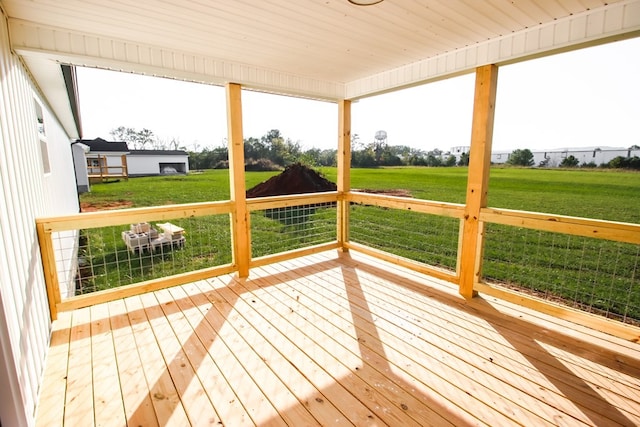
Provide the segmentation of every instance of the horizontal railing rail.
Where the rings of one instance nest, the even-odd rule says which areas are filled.
[[[480,220],[486,222],[560,233],[636,244],[640,244],[640,224],[627,223],[550,214],[495,208],[483,208],[481,211]]]
[[[463,238],[465,205],[459,204],[360,192],[327,192],[319,193],[253,198],[245,200],[251,216],[274,210],[288,210],[311,206],[316,206],[336,208],[338,202],[344,201],[351,205],[361,205],[437,216],[461,220],[456,244],[458,248],[457,264],[455,270],[414,260],[347,239],[342,244],[338,238],[340,231],[336,229],[336,237],[293,248],[251,257],[248,265],[256,267],[336,248],[353,249],[450,282],[455,285],[460,285],[460,242]],[[134,284],[99,292],[94,295],[77,296],[61,301],[57,285],[55,257],[51,237],[53,232],[120,225],[145,221],[159,221],[210,215],[231,214],[235,211],[234,202],[230,201],[161,206],[86,213],[38,219],[37,226],[42,249],[47,286],[52,312],[76,308],[204,278],[235,271],[234,263]],[[484,224],[495,224],[574,236],[588,237],[636,245],[640,244],[640,224],[634,224],[532,212],[493,208],[482,208],[479,221]],[[602,330],[614,331],[616,335],[631,338],[638,335],[638,328],[613,322],[569,307],[509,288],[502,288],[484,280],[480,273],[474,286],[475,290],[512,301]],[[248,228],[253,227],[248,219]]]
[[[196,203],[137,208],[92,212],[52,217],[38,218],[36,224],[42,257],[50,309],[52,318],[56,318],[58,311],[69,310],[147,292],[233,271],[234,267],[230,264],[201,269],[195,271],[171,275],[83,295],[73,296],[62,301],[58,278],[58,270],[53,237],[53,233],[75,230],[84,230],[154,221],[162,221],[202,217],[211,215],[230,214],[234,211],[234,204],[230,201]]]

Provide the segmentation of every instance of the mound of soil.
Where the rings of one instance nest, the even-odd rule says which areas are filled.
[[[246,192],[246,198],[252,198],[282,195],[312,193],[337,190],[337,185],[323,177],[320,173],[304,165],[298,163],[289,166],[281,173],[253,187]]]

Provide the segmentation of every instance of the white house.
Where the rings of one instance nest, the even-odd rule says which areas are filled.
[[[77,140],[74,146],[79,144],[83,147],[88,147],[84,150],[75,149],[73,152],[75,165],[84,163],[86,167],[76,167],[76,173],[79,191],[84,188],[80,183],[89,180],[100,181],[104,180],[142,176],[147,176],[173,174],[185,174],[189,172],[188,161],[188,153],[182,150],[129,150],[126,142],[118,141],[107,141],[101,138],[97,138],[93,140]],[[88,177],[84,176],[86,170]]]
[[[88,66],[228,86],[229,117],[237,117],[242,110],[238,94],[242,88],[338,103],[340,109],[358,99],[543,56],[640,35],[640,0],[524,0],[517,2],[456,2],[433,0],[428,9],[416,0],[383,1],[379,7],[355,7],[355,0],[240,2],[233,0],[210,2],[160,2],[155,0],[82,2],[75,0],[0,0],[0,391],[0,425],[7,427],[33,426],[51,332],[51,322],[36,227],[37,217],[78,213],[79,209],[71,143],[82,138],[74,66]],[[73,262],[77,237],[73,233],[57,236],[56,250],[66,253],[57,258]],[[241,141],[241,120],[230,120],[230,133]],[[71,288],[70,277],[60,276],[63,291]],[[476,138],[490,137],[490,129]]]
[[[178,174],[185,174],[189,172],[188,153],[182,150],[131,150],[127,156],[128,171],[130,177],[141,176],[165,175]]]
[[[12,50],[9,39],[8,21],[4,9],[0,8],[0,152],[0,388],[3,396],[0,400],[0,422],[2,426],[33,426],[35,409],[50,337],[50,323],[41,258],[34,219],[41,216],[79,213],[79,208],[70,143],[80,137],[76,111],[74,69],[43,58],[22,59]],[[73,232],[58,237],[60,258],[72,263],[77,246],[77,239]],[[62,288],[74,287],[72,278],[62,276]],[[62,95],[50,99],[46,92],[53,89]],[[67,266],[59,266],[59,271],[73,271]],[[33,80],[43,76],[47,78],[37,83]]]

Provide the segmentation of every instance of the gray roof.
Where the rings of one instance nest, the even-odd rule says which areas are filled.
[[[186,156],[189,154],[185,151],[181,150],[130,150],[129,155],[182,155]]]
[[[101,138],[97,138],[93,140],[82,139],[75,141],[87,145],[90,149],[91,152],[120,152],[124,153],[129,152],[126,142],[120,141],[107,141]]]

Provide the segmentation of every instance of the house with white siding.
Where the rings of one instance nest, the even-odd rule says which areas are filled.
[[[182,174],[186,174],[189,172],[188,157],[188,153],[182,150],[130,150],[127,156],[127,162],[130,177]]]
[[[93,425],[119,418],[119,425],[260,424],[286,425],[327,424],[338,418],[346,425],[538,424],[631,425],[639,421],[637,392],[639,384],[637,330],[563,308],[477,282],[482,260],[483,220],[557,232],[594,233],[638,245],[638,225],[573,220],[526,213],[519,217],[485,207],[498,67],[562,52],[640,36],[640,0],[526,0],[515,2],[470,2],[432,1],[427,9],[419,0],[366,1],[362,0],[240,2],[233,0],[202,2],[35,0],[0,0],[0,391],[0,426],[9,427],[44,425]],[[73,293],[78,232],[43,229],[54,218],[86,222],[88,217],[117,222],[112,213],[79,214],[77,188],[89,184],[75,180],[73,152],[89,154],[75,142],[82,138],[75,79],[75,66],[87,66],[226,86],[231,201],[192,205],[187,209],[157,207],[143,212],[155,219],[228,214],[234,263],[170,277],[171,285],[204,282],[214,274],[238,274],[219,290],[232,293],[250,283],[248,270],[301,255],[340,254],[322,263],[332,265],[324,286],[315,265],[290,269],[309,272],[299,288],[342,286],[331,305],[355,293],[344,308],[309,317],[319,325],[346,313],[340,331],[354,346],[343,353],[352,365],[329,352],[343,345],[321,330],[304,342],[313,348],[307,352],[287,341],[305,332],[292,326],[279,342],[292,351],[268,346],[275,329],[246,338],[243,316],[260,317],[273,308],[264,302],[274,275],[268,270],[247,301],[240,295],[229,310],[247,309],[214,331],[208,319],[223,304],[220,298],[191,334],[176,336],[163,310],[175,303],[151,306],[167,334],[146,328],[146,307],[122,315],[136,323],[115,331],[144,329],[146,343],[170,343],[153,365],[140,362],[151,352],[132,339],[125,353],[114,348],[111,330],[90,340],[93,327],[109,327],[109,316],[65,325],[53,323],[60,300]],[[389,277],[417,265],[349,241],[349,205],[359,203],[406,210],[407,202],[352,193],[349,180],[351,103],[363,98],[476,72],[471,161],[466,205],[422,201],[409,205],[413,210],[460,220],[459,269],[450,274],[424,265],[403,275],[400,299],[413,301],[411,308],[441,313],[432,347],[443,351],[428,361],[448,372],[419,364],[431,355],[418,349],[429,340],[413,332],[421,318],[398,306],[388,310],[405,331],[378,333],[385,318],[369,311],[395,297]],[[338,191],[304,203],[334,204],[337,210],[335,242],[252,259],[243,164],[241,89],[320,100],[337,104],[339,160]],[[77,348],[88,371],[72,371],[85,382],[65,404],[65,394],[75,385],[67,378],[69,347],[81,341],[105,344],[114,357],[103,365],[99,349]],[[458,321],[466,319],[456,339],[470,340],[461,358],[449,350],[459,343],[436,332]],[[380,261],[358,277],[350,253],[359,251]],[[180,171],[180,162],[156,154],[153,172]],[[244,367],[228,345],[247,341],[251,364]],[[47,355],[61,356],[60,370],[43,380]],[[51,341],[53,324],[67,333],[66,351]],[[399,347],[384,341],[387,335],[412,341],[396,341],[420,356],[410,361]],[[470,351],[479,342],[488,342],[491,350],[480,358]],[[114,399],[101,399],[92,386],[106,386]],[[272,201],[256,209],[290,206],[288,199]],[[156,298],[144,285],[128,296]],[[128,162],[147,161],[155,155],[143,153],[130,156]],[[372,301],[364,291],[390,286]],[[257,352],[250,342],[264,339],[266,352]],[[188,330],[187,317],[178,311],[174,320]],[[77,314],[73,307],[89,307],[76,298],[65,310]],[[69,406],[86,400],[89,409],[76,412]],[[292,376],[284,376],[271,362],[277,357],[282,366]],[[384,387],[369,387],[369,379],[385,379]],[[329,372],[326,361],[333,357],[339,372]],[[287,317],[304,317],[284,305]],[[414,365],[430,375],[409,374]],[[313,299],[303,293],[295,307]],[[192,353],[203,354],[192,370]],[[130,369],[115,361],[122,362],[141,361]],[[505,348],[505,357],[495,356],[496,347]],[[355,338],[366,326],[368,339]],[[224,424],[220,415],[238,417]],[[288,270],[281,284],[291,285]],[[365,358],[382,362],[380,370]],[[476,298],[478,285],[487,298]],[[42,405],[43,392],[53,399]],[[220,377],[212,377],[221,362]]]
[[[188,161],[188,153],[182,150],[130,150],[126,142],[120,141],[107,141],[101,138],[97,138],[92,140],[82,139],[75,142],[73,146],[78,145],[87,148],[83,150],[77,149],[73,150],[75,165],[84,163],[85,167],[75,167],[79,190],[84,188],[80,183],[88,180],[97,182],[116,179],[133,177],[178,174],[185,174],[189,172]],[[89,177],[84,176],[85,170]]]
[[[72,142],[80,137],[73,68],[43,58],[33,57],[26,60],[18,56],[10,46],[7,15],[0,8],[0,279],[0,388],[2,395],[0,402],[0,422],[2,426],[28,426],[34,424],[34,414],[41,385],[45,357],[48,351],[51,328],[43,270],[35,224],[36,217],[79,213],[79,206],[72,153]],[[66,232],[59,241],[60,264],[73,263],[77,249],[77,236],[75,232]],[[74,286],[72,277],[61,274],[61,291],[66,294]],[[70,265],[58,265],[59,272],[74,271]],[[38,82],[33,79],[46,76]]]

